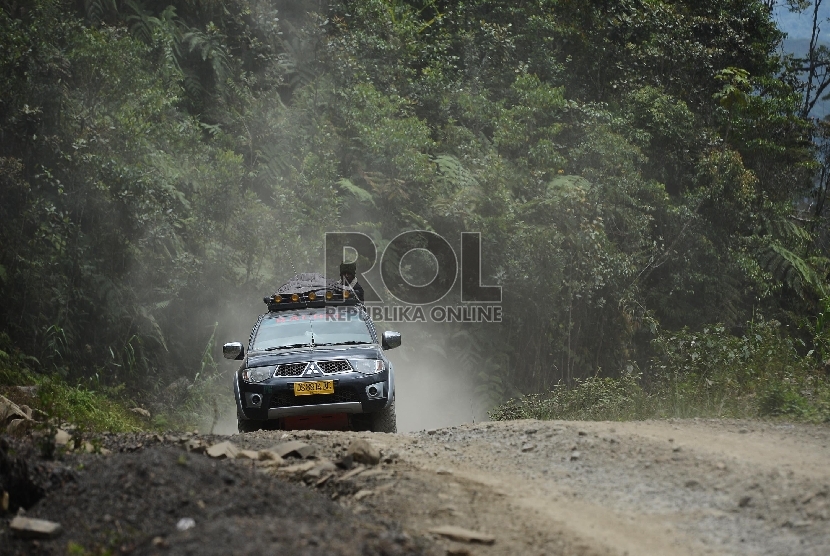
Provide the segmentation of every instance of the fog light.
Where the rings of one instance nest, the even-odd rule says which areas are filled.
[[[315,292],[310,292],[308,295],[309,302],[310,301],[315,301],[317,296]]]
[[[380,382],[371,384],[366,387],[366,394],[369,399],[380,399],[384,398],[384,382]]]
[[[257,393],[247,392],[244,397],[245,406],[251,408],[260,408],[263,402],[263,398],[261,394]]]
[[[299,295],[296,293],[295,293],[291,295],[291,301],[294,302],[298,302],[299,300]]]

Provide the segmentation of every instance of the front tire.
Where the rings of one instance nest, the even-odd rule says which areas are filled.
[[[239,411],[237,415],[238,431],[240,433],[246,433],[258,431],[262,428],[262,422],[260,421],[244,419]]]
[[[243,420],[238,420],[238,433],[248,433],[257,431],[262,429],[260,421]]]
[[[395,402],[393,399],[388,406],[381,411],[371,414],[371,428],[372,432],[397,433]]]

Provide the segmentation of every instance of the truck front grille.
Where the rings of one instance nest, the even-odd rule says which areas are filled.
[[[304,371],[308,363],[303,362],[301,363],[297,363],[283,364],[279,365],[276,371],[275,376],[300,376]]]
[[[317,364],[324,374],[329,374],[348,372],[352,370],[350,363],[346,360],[334,360],[332,361],[319,361]]]

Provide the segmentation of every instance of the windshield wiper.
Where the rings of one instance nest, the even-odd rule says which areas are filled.
[[[310,347],[312,344],[300,343],[295,344],[286,345],[278,346],[272,346],[264,349],[261,351],[272,351],[280,349],[285,349],[305,347]]]
[[[373,342],[349,340],[351,341],[340,342],[322,343],[315,344],[315,346],[323,346],[346,345],[359,345],[370,344]]]

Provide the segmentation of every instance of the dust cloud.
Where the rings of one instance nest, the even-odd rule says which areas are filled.
[[[454,374],[453,369],[419,365],[411,362],[394,364],[396,383],[396,407],[398,428],[399,432],[405,432],[453,426],[465,423],[479,422],[487,419],[487,415],[478,401],[471,381],[458,374]]]
[[[244,302],[234,303],[225,307],[219,316],[214,338],[213,358],[216,363],[217,370],[206,390],[206,395],[212,401],[200,410],[197,429],[201,432],[228,435],[237,433],[237,422],[236,405],[233,392],[233,379],[235,371],[239,368],[241,362],[225,360],[222,354],[222,347],[225,343],[237,341],[247,346],[252,327],[265,307],[261,300],[269,292],[267,287],[264,291],[250,292]]]
[[[199,424],[198,431],[206,433],[211,433],[219,435],[231,435],[237,433],[237,424],[236,407],[233,392],[233,387],[230,378],[227,382],[228,388],[224,395],[220,394],[216,397],[219,410],[218,417],[214,422],[213,416],[202,415]]]
[[[449,339],[442,337],[443,324],[422,325],[388,324],[387,329],[396,329],[402,333],[402,347],[385,353],[393,364],[396,383],[396,412],[399,432],[405,432],[444,427],[487,420],[487,411],[476,392],[476,383],[473,370],[456,366],[451,355],[454,347]]]

